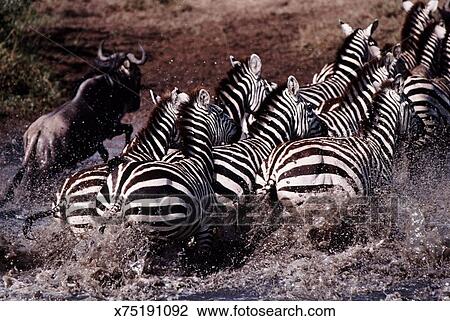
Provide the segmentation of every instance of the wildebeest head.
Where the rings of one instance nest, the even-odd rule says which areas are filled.
[[[147,60],[147,56],[143,47],[139,44],[139,49],[141,53],[141,57],[139,59],[132,53],[116,52],[107,56],[103,51],[103,40],[99,46],[96,60],[95,61],[95,67],[103,73],[107,74],[111,80],[118,98],[121,100],[125,108],[123,112],[132,112],[138,110],[140,105],[140,97],[139,95],[141,79],[141,72],[139,66],[144,64]]]

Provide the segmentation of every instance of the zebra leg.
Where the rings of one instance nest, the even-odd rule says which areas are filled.
[[[201,254],[210,254],[212,246],[213,238],[213,229],[208,225],[204,225],[196,235],[195,237],[197,250]]]
[[[131,136],[133,132],[133,128],[132,125],[125,124],[127,125],[122,124],[123,128],[124,128],[125,136],[125,145],[127,145],[129,144],[131,140]]]

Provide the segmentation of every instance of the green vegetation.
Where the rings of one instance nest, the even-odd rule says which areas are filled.
[[[21,117],[29,117],[53,107],[55,102],[60,98],[60,91],[54,83],[50,81],[51,75],[46,66],[40,63],[36,56],[32,53],[35,45],[30,38],[29,25],[35,25],[39,22],[38,18],[32,6],[32,0],[2,0],[0,3],[0,83],[0,114]]]

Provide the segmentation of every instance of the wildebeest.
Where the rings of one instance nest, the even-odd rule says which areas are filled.
[[[145,63],[147,57],[143,48],[139,45],[141,53],[140,60],[131,53],[118,52],[108,56],[103,53],[103,41],[99,47],[93,70],[84,76],[77,89],[74,97],[53,111],[40,117],[30,125],[23,137],[25,155],[22,161],[22,165],[5,194],[5,200],[12,197],[16,186],[24,179],[29,183],[66,168],[74,165],[98,152],[105,162],[108,158],[108,153],[102,141],[126,133],[126,143],[129,142],[133,129],[131,125],[122,124],[121,119],[125,113],[137,111],[140,106],[140,90],[141,74],[139,66]]]

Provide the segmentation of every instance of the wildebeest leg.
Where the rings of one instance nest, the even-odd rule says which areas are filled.
[[[100,155],[102,159],[105,163],[107,162],[109,158],[109,154],[107,150],[102,143],[98,145],[97,150]]]
[[[24,167],[20,167],[18,171],[13,178],[12,182],[9,185],[6,189],[6,190],[4,194],[0,199],[0,206],[2,206],[12,199],[14,197],[14,193],[15,189],[19,186],[22,181],[25,172],[25,168]]]
[[[117,136],[123,134],[125,134],[125,147],[131,140],[131,136],[133,132],[133,128],[132,125],[126,124],[118,123],[114,129],[114,135]]]
[[[127,125],[123,125],[125,129],[124,128],[125,134],[125,145],[129,144],[131,140],[131,136],[133,132],[133,128],[132,125],[125,124]]]
[[[133,128],[132,125],[126,124],[119,124],[116,130],[117,130],[117,132],[121,134],[124,133],[125,135],[125,145],[127,145],[131,140],[131,136],[133,132]]]

